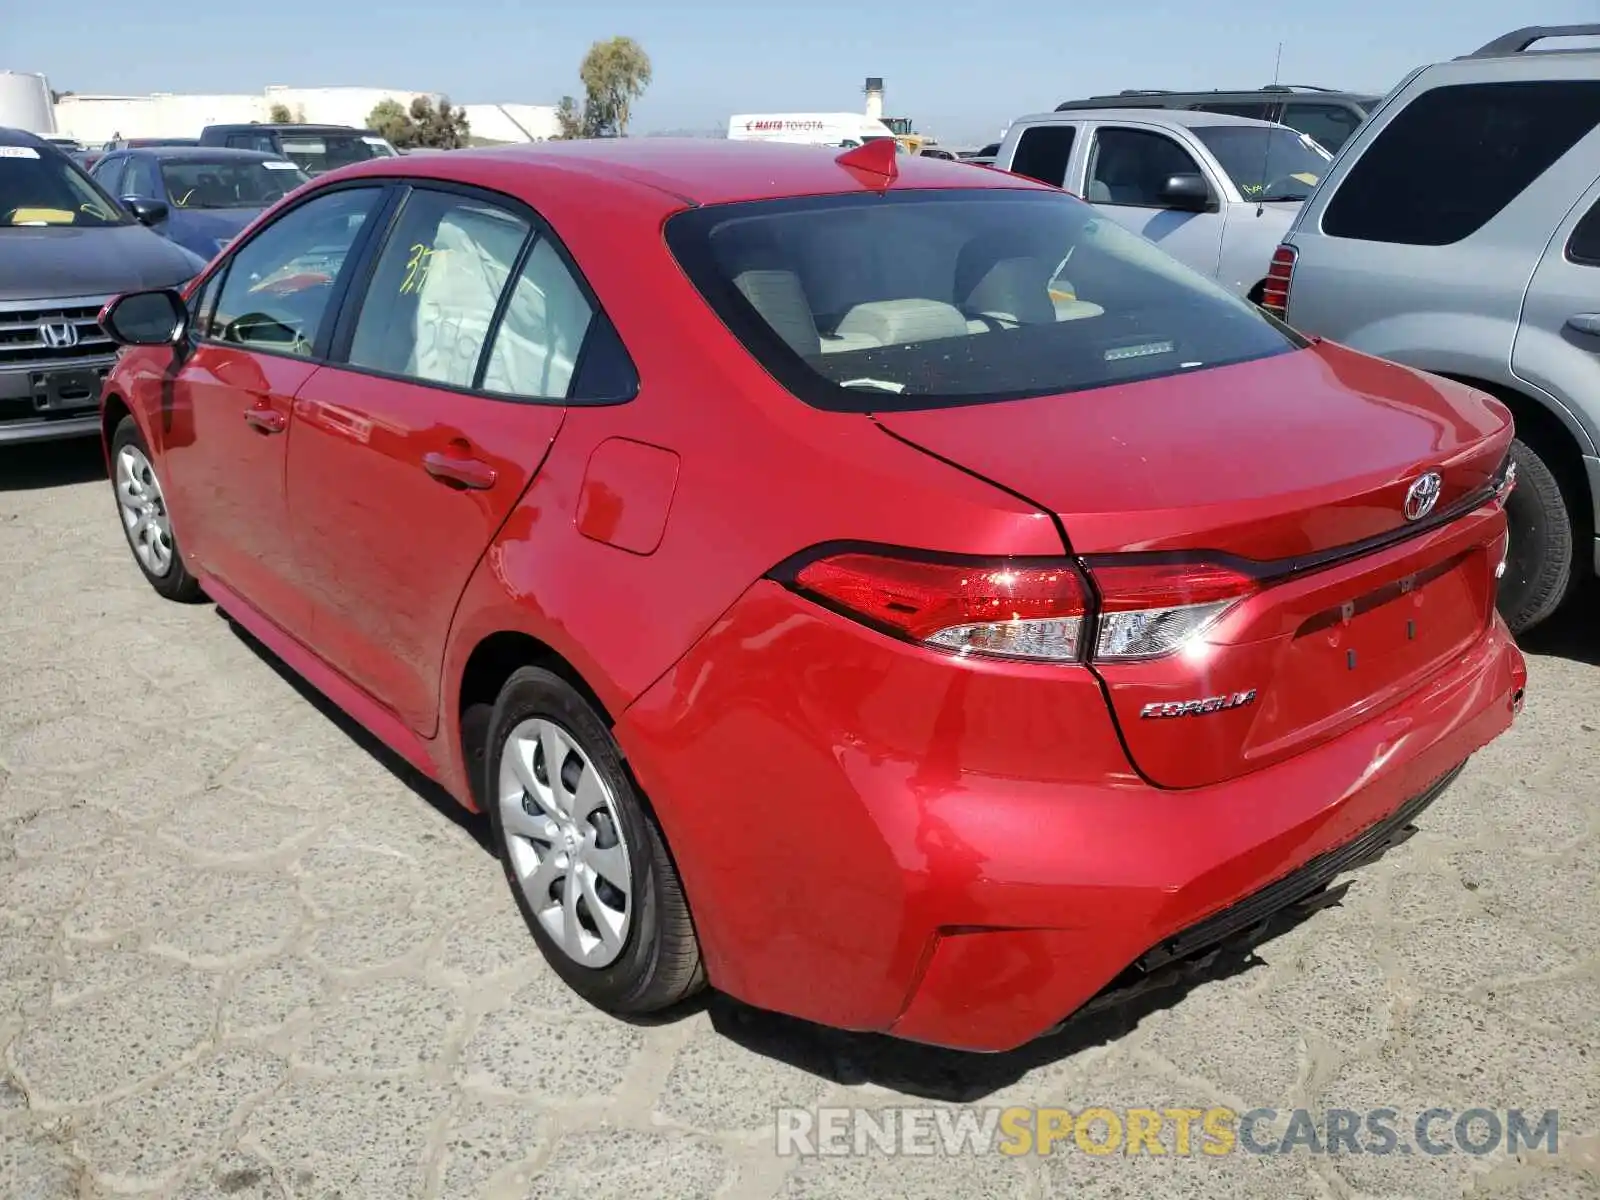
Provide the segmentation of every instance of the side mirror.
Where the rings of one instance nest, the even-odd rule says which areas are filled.
[[[99,324],[115,343],[125,346],[154,346],[179,344],[187,333],[188,311],[181,295],[173,288],[124,294],[113,299],[99,313]]]
[[[122,203],[140,223],[146,226],[154,225],[166,220],[169,214],[169,207],[165,202],[134,196],[125,196]]]
[[[1212,205],[1211,188],[1200,174],[1187,173],[1171,175],[1167,178],[1160,192],[1160,201],[1164,207],[1180,211],[1197,212],[1207,211]]]

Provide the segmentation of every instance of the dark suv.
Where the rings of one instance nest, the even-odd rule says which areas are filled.
[[[1272,85],[1264,88],[1233,91],[1182,92],[1138,89],[1061,103],[1055,111],[1107,108],[1154,108],[1198,110],[1276,122],[1308,135],[1331,153],[1336,153],[1383,97],[1302,85]]]
[[[32,133],[0,128],[0,445],[99,434],[98,408],[102,379],[115,359],[116,347],[96,321],[102,306],[119,293],[184,284],[204,266],[206,261],[145,227],[166,218],[167,205],[142,201],[123,206],[99,187],[70,156]]]
[[[388,140],[371,130],[333,125],[251,123],[207,126],[202,130],[199,141],[200,146],[252,150],[290,159],[311,177],[355,162],[398,156],[398,152]]]

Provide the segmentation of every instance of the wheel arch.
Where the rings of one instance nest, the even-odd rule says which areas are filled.
[[[118,392],[107,391],[103,397],[100,416],[103,452],[107,460],[108,474],[111,470],[110,453],[111,441],[116,429],[126,417],[133,415],[131,407]]]
[[[1440,371],[1435,373],[1492,395],[1512,410],[1517,437],[1543,460],[1555,476],[1564,495],[1572,498],[1572,515],[1580,544],[1586,544],[1596,533],[1595,497],[1584,461],[1584,449],[1568,420],[1536,396],[1509,386],[1456,372]]]
[[[507,679],[521,667],[538,667],[553,672],[575,688],[604,720],[608,727],[614,725],[614,716],[580,671],[550,644],[522,630],[502,629],[481,636],[469,653],[461,670],[455,710],[455,736],[472,798],[481,810],[484,804],[482,768],[488,725],[488,715]]]

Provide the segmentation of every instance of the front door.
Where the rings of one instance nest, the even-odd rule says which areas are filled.
[[[1085,199],[1101,208],[1112,220],[1160,245],[1168,254],[1205,275],[1215,277],[1219,264],[1224,219],[1220,209],[1216,212],[1179,211],[1168,207],[1161,197],[1166,181],[1174,175],[1196,175],[1210,183],[1219,206],[1224,198],[1215,195],[1215,185],[1188,149],[1164,132],[1127,126],[1101,125],[1094,130],[1086,170]]]
[[[378,186],[326,192],[287,212],[238,248],[204,289],[192,344],[172,381],[170,411],[163,414],[165,454],[183,544],[203,574],[217,579],[291,634],[305,636],[309,613],[295,561],[284,484],[294,396],[316,369],[317,356],[331,330],[330,302],[355,239],[383,192]]]
[[[1515,375],[1563,401],[1585,427],[1592,440],[1600,442],[1600,323],[1600,182],[1598,178],[1577,206],[1569,212],[1546,249],[1527,290],[1521,321],[1512,352],[1512,368]]]
[[[318,654],[425,737],[436,731],[443,652],[457,603],[477,565],[539,468],[562,423],[574,365],[592,314],[588,299],[529,214],[494,196],[418,187],[407,195],[359,305],[349,305],[338,336],[346,363],[320,369],[298,393],[288,467],[288,494],[298,553],[314,605],[313,638]]]

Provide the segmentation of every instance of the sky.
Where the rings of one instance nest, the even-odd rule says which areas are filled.
[[[344,0],[276,0],[267,8],[233,4],[155,4],[135,11],[123,0],[74,0],[70,10],[0,0],[0,68],[45,73],[57,90],[138,95],[153,92],[257,92],[272,84],[300,87],[351,85],[446,93],[455,103],[555,103],[563,94],[582,94],[576,69],[590,43],[619,34],[634,37],[652,58],[655,78],[637,109],[631,132],[723,128],[732,113],[861,110],[866,76],[885,78],[887,114],[912,117],[918,130],[953,145],[992,141],[1014,116],[1051,109],[1062,100],[1130,88],[1248,88],[1270,83],[1281,42],[1281,82],[1383,93],[1413,67],[1462,54],[1523,24],[1600,23],[1600,0],[1277,0],[1159,0],[1082,4],[1058,0],[883,2],[735,3],[719,0],[518,4],[511,0],[390,0],[379,6]]]

